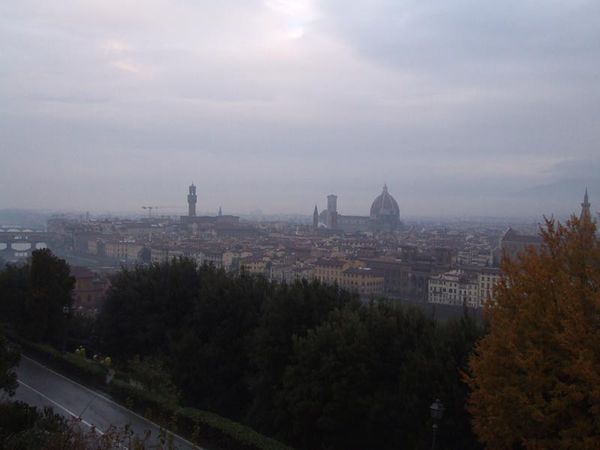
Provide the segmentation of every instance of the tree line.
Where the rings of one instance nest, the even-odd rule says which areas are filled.
[[[191,260],[181,259],[147,267],[124,269],[115,276],[96,324],[97,339],[101,349],[117,361],[125,362],[137,357],[161,360],[184,404],[213,411],[242,422],[302,449],[326,448],[337,449],[368,448],[428,448],[431,436],[429,405],[437,396],[447,404],[447,448],[477,448],[464,408],[467,390],[461,379],[469,353],[482,331],[468,318],[446,324],[437,323],[415,310],[398,308],[385,301],[362,304],[356,296],[337,287],[304,280],[288,284],[277,284],[249,274],[233,275],[210,266],[198,266]]]

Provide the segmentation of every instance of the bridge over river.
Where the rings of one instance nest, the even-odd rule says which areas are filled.
[[[0,226],[0,258],[7,260],[16,260],[29,257],[34,250],[48,247],[54,242],[55,238],[54,233],[49,233],[44,231],[40,231],[27,228],[10,226]]]

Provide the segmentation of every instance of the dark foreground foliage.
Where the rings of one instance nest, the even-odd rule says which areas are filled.
[[[36,341],[44,341],[60,347],[62,341],[66,318],[62,308],[72,306],[72,291],[76,281],[70,274],[70,269],[64,260],[57,258],[47,249],[33,251],[32,258],[24,266],[17,266],[9,265],[0,272],[0,316],[4,321],[8,321],[15,330],[25,338]]]
[[[0,396],[3,392],[9,396],[13,396],[18,384],[15,369],[20,360],[20,354],[18,350],[9,344],[4,335],[1,323],[0,326]]]
[[[361,303],[352,295],[335,287],[307,281],[279,285],[245,274],[234,276],[212,267],[196,267],[192,261],[183,260],[150,267],[123,271],[115,278],[99,320],[101,347],[117,361],[127,361],[136,356],[162,359],[183,403],[239,420],[299,448],[311,449],[398,448],[429,448],[431,435],[429,405],[438,396],[448,407],[440,434],[447,448],[466,449],[479,447],[471,433],[464,406],[467,390],[460,377],[474,343],[481,335],[481,329],[469,318],[445,324],[436,323],[417,311],[398,308],[386,302]]]
[[[141,437],[135,436],[131,429],[127,427],[120,429],[112,427],[101,433],[97,430],[89,427],[77,418],[67,419],[53,412],[51,408],[38,409],[21,402],[0,402],[0,450],[109,450],[120,449],[143,450],[177,450],[166,433],[153,437],[149,432]]]
[[[70,334],[87,339],[96,351],[112,358],[115,369],[129,373],[142,389],[132,392],[128,378],[114,380],[114,389],[123,388],[123,396],[178,415],[190,434],[199,422],[210,433],[212,420],[222,436],[235,434],[236,423],[204,411],[208,411],[239,421],[300,449],[322,449],[394,448],[423,449],[431,447],[430,403],[437,397],[448,407],[439,434],[446,449],[480,448],[471,432],[464,406],[467,390],[460,377],[475,342],[483,332],[468,318],[444,324],[437,323],[417,311],[399,308],[383,301],[361,304],[355,296],[338,288],[304,280],[289,284],[277,284],[243,273],[237,276],[183,259],[157,265],[121,271],[115,276],[100,315],[94,323],[83,323]],[[6,302],[0,299],[0,307],[20,312],[25,307],[18,302],[29,289],[28,274],[11,267],[0,273],[0,288],[12,290]],[[245,439],[256,440],[248,448],[278,447],[239,425],[240,443]],[[38,342],[55,344],[56,330],[42,334],[27,333],[28,328],[18,322],[13,326]],[[82,375],[92,370],[81,366]],[[18,321],[22,315],[9,316]]]

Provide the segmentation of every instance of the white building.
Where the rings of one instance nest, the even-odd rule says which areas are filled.
[[[477,278],[460,270],[453,270],[442,274],[429,277],[428,298],[429,303],[433,303],[460,306],[465,305],[471,307],[479,306],[479,286]]]
[[[300,264],[287,264],[273,263],[271,269],[270,276],[272,281],[291,283],[295,281],[305,279],[310,281],[313,277],[313,272],[311,267]]]
[[[485,302],[494,298],[494,289],[496,284],[500,278],[500,269],[486,268],[477,273],[471,273],[460,270],[454,270],[441,274],[430,277],[428,285],[428,302],[433,303],[458,306],[479,307],[483,306]]]
[[[479,306],[483,306],[488,300],[493,300],[495,293],[495,288],[501,277],[500,270],[496,268],[488,268],[483,270],[478,274],[479,294]]]
[[[166,246],[153,246],[150,248],[151,256],[151,263],[161,263],[170,261],[175,258],[179,258],[184,256],[183,252],[179,250],[171,249]]]

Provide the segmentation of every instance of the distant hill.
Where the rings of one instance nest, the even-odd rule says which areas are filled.
[[[586,186],[589,193],[590,202],[592,206],[592,211],[597,212],[600,210],[600,178],[583,178],[581,179],[565,179],[519,191],[517,195],[521,202],[541,206],[546,210],[557,215],[562,214],[579,213]]]

